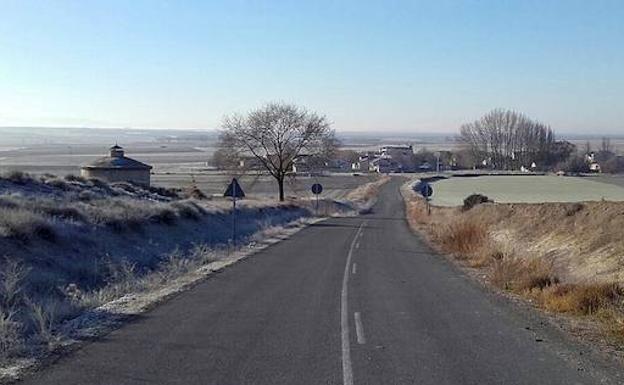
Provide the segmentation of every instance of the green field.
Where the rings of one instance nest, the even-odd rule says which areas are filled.
[[[464,198],[473,193],[480,193],[485,195],[497,202],[503,203],[524,202],[528,203],[551,202],[569,202],[606,200],[617,201],[624,201],[624,187],[613,184],[603,183],[590,177],[527,176],[482,176],[478,177],[455,177],[433,183],[434,192],[432,204],[442,206],[456,206],[462,204]]]

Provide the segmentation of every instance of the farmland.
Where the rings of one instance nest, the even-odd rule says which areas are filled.
[[[465,197],[473,193],[481,193],[498,203],[509,203],[522,202],[527,203],[597,201],[603,200],[614,201],[624,201],[624,188],[616,183],[604,183],[601,177],[571,177],[519,175],[517,176],[497,176],[455,177],[439,181],[434,184],[434,193],[432,203],[439,206],[454,206],[461,205]]]
[[[79,175],[81,166],[107,154],[108,147],[116,142],[124,146],[128,156],[153,166],[152,175],[152,184],[157,187],[165,187],[185,190],[195,184],[206,195],[221,195],[232,177],[237,177],[249,198],[274,198],[277,190],[274,180],[268,176],[255,173],[235,174],[218,172],[211,168],[208,163],[215,149],[216,132],[212,131],[178,131],[144,130],[127,131],[121,130],[92,129],[86,134],[81,135],[70,129],[34,129],[26,131],[32,135],[27,136],[24,130],[0,128],[0,132],[5,140],[0,147],[0,174],[18,170],[34,175],[51,174],[62,176],[69,174]],[[346,173],[319,177],[299,176],[295,179],[289,178],[286,182],[286,195],[290,198],[311,198],[310,188],[313,183],[321,183],[324,188],[322,197],[340,199],[350,190],[371,181],[374,177],[363,176],[357,177]],[[363,139],[358,142],[357,137],[349,139],[357,143],[369,143]]]

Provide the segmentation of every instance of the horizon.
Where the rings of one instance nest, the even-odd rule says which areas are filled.
[[[406,134],[456,134],[461,124],[472,122],[494,108],[511,108],[551,126],[558,135],[577,135],[592,131],[606,136],[624,132],[624,114],[618,102],[624,99],[624,51],[616,48],[624,44],[624,3],[616,1],[583,2],[579,1],[445,2],[342,2],[338,4],[323,1],[312,4],[246,1],[203,3],[196,0],[182,3],[163,1],[58,2],[42,3],[27,1],[0,3],[0,82],[0,127],[40,127],[187,130],[218,130],[223,115],[248,111],[275,99],[297,104],[327,116],[338,133],[379,132]]]
[[[36,130],[56,130],[60,131],[65,130],[75,131],[86,130],[109,132],[119,131],[123,133],[141,132],[147,134],[177,133],[184,134],[199,133],[212,134],[216,134],[222,129],[218,128],[146,128],[124,127],[105,127],[67,126],[4,126],[0,125],[0,131],[5,130],[15,130],[17,134],[27,134],[23,130],[31,129]],[[437,132],[431,131],[427,132],[423,131],[419,132],[406,130],[402,131],[394,130],[387,130],[367,131],[357,130],[349,131],[336,129],[335,131],[338,136],[352,136],[366,138],[382,138],[387,139],[396,136],[407,138],[438,138],[449,137],[458,138],[460,134],[459,129],[455,131],[443,131]],[[577,133],[561,131],[553,131],[557,139],[571,140],[592,139],[608,138],[613,139],[624,139],[624,132],[620,133],[607,133],[595,132],[590,134],[586,133]]]

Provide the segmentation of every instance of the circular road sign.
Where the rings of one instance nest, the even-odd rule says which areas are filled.
[[[420,193],[423,197],[428,198],[432,195],[433,195],[433,190],[431,186],[427,183],[421,183],[420,188]]]
[[[312,185],[311,190],[313,194],[318,195],[322,193],[323,189],[322,185],[318,183],[316,183]]]

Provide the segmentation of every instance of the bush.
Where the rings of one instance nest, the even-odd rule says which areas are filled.
[[[576,215],[578,212],[582,211],[585,207],[583,203],[578,202],[572,204],[566,208],[565,215],[569,217],[572,216]]]
[[[5,179],[6,179],[16,184],[24,185],[25,184],[33,181],[33,178],[28,174],[21,171],[12,171],[5,175]]]
[[[171,188],[156,187],[152,186],[148,188],[149,193],[150,192],[161,196],[172,198],[179,198],[179,196],[176,190]]]
[[[9,197],[11,196],[4,196],[0,197],[0,208],[9,208],[14,209],[19,207],[19,206],[14,200]]]
[[[81,191],[78,195],[78,200],[84,202],[88,202],[96,198],[96,195],[93,193],[89,191]]]
[[[60,179],[50,179],[45,182],[46,184],[50,186],[61,190],[66,191],[69,189],[69,186],[64,180]]]
[[[446,227],[439,235],[441,242],[447,252],[463,254],[463,257],[466,258],[468,254],[477,250],[482,247],[487,237],[487,227],[482,223],[476,221],[460,220]]]
[[[52,225],[42,215],[22,208],[18,209],[0,208],[0,236],[16,239],[25,242],[29,242],[33,237],[38,237],[51,242],[56,241],[56,233]]]
[[[176,202],[171,203],[171,206],[182,218],[194,220],[199,220],[202,216],[206,214],[205,210],[202,207],[191,201],[182,201]]]
[[[601,310],[610,308],[618,304],[624,294],[624,289],[616,283],[599,283],[601,284],[561,285],[555,286],[544,292],[542,299],[545,307],[549,310],[559,312],[570,313],[580,315],[590,315],[598,313]]]
[[[589,163],[581,156],[571,156],[568,160],[558,166],[557,168],[562,171],[573,174],[586,173],[590,172]]]
[[[0,361],[5,359],[21,347],[23,341],[21,335],[23,328],[23,324],[17,319],[18,311],[17,310],[21,302],[22,290],[22,282],[29,271],[18,262],[14,260],[6,258],[1,264],[0,269]]]
[[[81,211],[74,207],[70,207],[65,205],[61,205],[57,206],[45,206],[41,208],[44,213],[53,217],[83,222],[86,222],[86,217]]]
[[[149,220],[154,223],[161,224],[172,225],[176,222],[177,217],[174,211],[169,208],[163,207],[158,210],[150,216]]]
[[[77,176],[72,174],[67,174],[64,179],[69,182],[75,182],[86,183],[86,179],[85,178],[81,176]]]
[[[547,287],[558,284],[559,280],[555,275],[551,264],[541,259],[526,260],[510,256],[504,256],[501,258],[494,260],[490,273],[490,279],[493,284],[503,289],[521,293],[537,289],[541,290]]]
[[[114,188],[118,188],[124,191],[131,193],[136,193],[138,187],[130,183],[124,182],[116,182],[110,185]]]
[[[90,178],[89,180],[88,178],[88,183],[92,185],[94,187],[100,188],[108,191],[111,189],[109,184],[106,182],[96,178]]]
[[[601,163],[601,169],[603,173],[609,173],[613,174],[620,173],[624,173],[624,157],[620,156],[616,156],[606,161]]]
[[[16,312],[0,308],[0,363],[21,347],[22,343],[21,333],[23,326],[17,319]]]
[[[207,196],[196,186],[192,186],[188,191],[187,193],[188,197],[199,200],[203,200],[207,198]]]
[[[484,203],[492,202],[487,196],[480,194],[472,194],[463,200],[463,210],[466,211],[471,209],[477,205]]]

